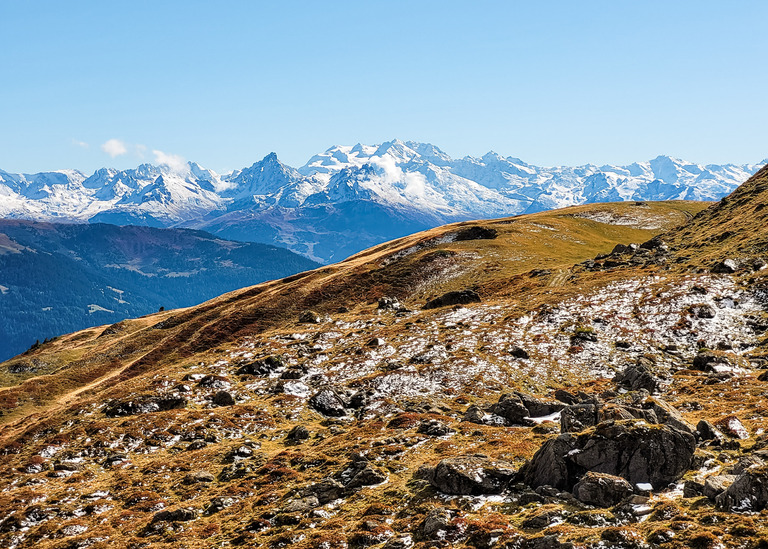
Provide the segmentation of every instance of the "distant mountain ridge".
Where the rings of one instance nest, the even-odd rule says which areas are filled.
[[[433,144],[394,140],[378,145],[333,146],[296,169],[281,163],[274,152],[247,168],[221,175],[190,161],[183,170],[145,164],[129,170],[99,169],[90,178],[75,170],[14,175],[0,170],[0,217],[52,221],[129,224],[163,227],[189,227],[203,229],[227,238],[276,244],[321,262],[332,262],[386,240],[454,221],[498,217],[594,202],[638,200],[716,200],[729,194],[767,162],[752,164],[700,165],[665,156],[624,166],[539,167],[491,152],[481,157],[453,159]]]

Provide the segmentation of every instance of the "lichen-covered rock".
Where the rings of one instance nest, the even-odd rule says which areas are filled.
[[[725,491],[737,478],[735,475],[714,475],[705,479],[704,485],[702,489],[702,494],[711,500],[715,501],[717,496]]]
[[[624,499],[633,494],[634,490],[627,480],[620,477],[606,474],[591,472],[587,472],[574,487],[573,494],[578,500],[589,505],[593,505],[599,507],[610,507],[617,504]]]
[[[430,483],[441,492],[454,495],[470,495],[499,494],[516,477],[517,471],[511,463],[491,460],[486,457],[476,456],[458,456],[440,461],[429,476]]]

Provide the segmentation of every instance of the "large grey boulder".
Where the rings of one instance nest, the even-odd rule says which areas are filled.
[[[444,493],[454,495],[472,495],[497,494],[503,491],[506,487],[517,475],[517,471],[511,463],[491,460],[487,457],[475,456],[458,456],[440,461],[436,467],[428,473],[428,480],[436,489]]]
[[[651,484],[654,489],[660,489],[677,480],[690,468],[695,448],[695,439],[693,435],[666,425],[650,425],[642,421],[605,422],[579,435],[565,434],[546,442],[536,453],[525,469],[525,481],[533,487],[550,485],[562,490],[571,490],[586,472],[590,471],[619,476],[633,484]]]

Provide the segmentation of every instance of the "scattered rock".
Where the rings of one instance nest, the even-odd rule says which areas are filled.
[[[591,472],[587,472],[574,487],[573,492],[574,496],[581,502],[599,507],[610,507],[617,504],[624,499],[633,494],[633,488],[631,484],[621,477],[606,474]]]
[[[456,432],[446,424],[438,420],[432,419],[428,420],[422,421],[417,430],[418,433],[429,435],[427,436],[438,437],[447,436]]]
[[[458,241],[476,240],[485,239],[494,239],[498,237],[498,232],[496,229],[479,226],[472,226],[461,230],[456,233],[455,240]]]
[[[308,310],[301,313],[298,319],[299,323],[314,324],[320,324],[322,321],[322,317],[315,311]]]
[[[449,292],[439,297],[429,301],[422,307],[425,310],[433,309],[448,306],[469,304],[482,302],[480,297],[474,290],[462,290]]]
[[[739,266],[735,260],[731,259],[726,259],[715,264],[712,268],[712,273],[726,274],[730,274],[734,273],[738,270]]]
[[[528,352],[524,349],[518,346],[515,346],[509,349],[509,354],[515,358],[524,359],[529,359],[530,357]]]
[[[735,415],[729,415],[715,422],[715,427],[727,435],[734,438],[743,440],[749,438],[749,433],[741,422]]]
[[[345,403],[335,390],[328,388],[320,391],[309,399],[309,405],[317,411],[324,415],[332,417],[341,417],[346,415]]]
[[[233,396],[229,392],[225,391],[218,391],[213,397],[212,401],[214,405],[219,406],[231,406],[235,404],[235,400]]]
[[[152,523],[163,522],[180,522],[193,520],[197,517],[197,513],[192,509],[179,508],[174,510],[164,510],[157,513],[153,516]]]
[[[500,461],[492,461],[485,457],[475,456],[459,456],[441,460],[431,473],[428,480],[438,490],[446,494],[459,495],[470,495],[499,494],[517,475],[517,471],[511,463]]]
[[[187,403],[186,399],[179,397],[162,397],[151,395],[137,397],[133,399],[124,401],[113,401],[108,404],[105,409],[105,414],[109,417],[117,417],[177,409],[185,407]]]
[[[286,437],[287,440],[293,442],[298,442],[309,439],[310,435],[310,431],[305,426],[301,425],[295,425],[289,432]]]

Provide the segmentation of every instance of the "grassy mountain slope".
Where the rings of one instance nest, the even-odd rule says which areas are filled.
[[[694,249],[702,261],[687,258],[692,223],[725,223],[728,216],[697,202],[593,204],[507,219],[448,225],[372,248],[337,264],[228,293],[195,307],[169,311],[67,335],[2,365],[0,450],[6,455],[0,474],[4,488],[0,495],[0,541],[11,547],[149,546],[360,547],[557,547],[555,539],[590,546],[642,547],[665,538],[666,547],[714,547],[713,543],[759,543],[766,518],[720,513],[704,498],[684,498],[676,491],[659,492],[643,503],[649,513],[622,507],[596,509],[569,498],[514,487],[498,496],[446,495],[425,479],[423,467],[451,457],[481,454],[518,468],[559,431],[556,424],[505,426],[461,421],[472,404],[487,410],[502,394],[516,389],[550,397],[557,388],[597,396],[618,395],[610,378],[629,363],[646,359],[666,377],[662,396],[689,421],[713,420],[735,413],[750,432],[742,443],[696,450],[705,469],[691,467],[686,480],[731,464],[760,441],[759,431],[768,427],[760,395],[764,390],[751,369],[762,364],[764,307],[761,297],[762,271],[741,270],[729,275],[709,273],[704,263],[726,259],[733,250],[710,240]],[[719,378],[691,369],[701,346],[733,362],[735,375]],[[421,309],[433,298],[458,289],[476,291],[481,303]],[[667,246],[612,251],[617,243],[646,242],[660,233]],[[378,308],[382,297],[398,298],[402,308]],[[763,230],[745,215],[743,221],[755,234]],[[437,423],[452,431],[430,432]]]

